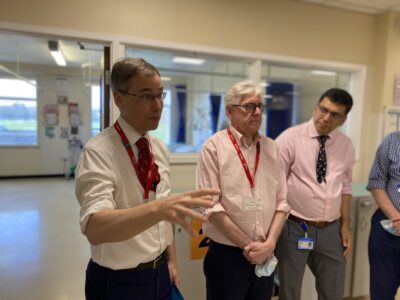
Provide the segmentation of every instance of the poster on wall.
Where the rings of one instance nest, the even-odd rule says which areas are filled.
[[[55,134],[54,136],[54,128],[56,127],[50,126],[46,126],[45,129],[45,136],[50,139],[54,138]]]
[[[48,104],[44,106],[43,111],[44,118],[44,122],[46,126],[54,126],[58,125],[58,108],[57,104]]]
[[[57,98],[57,103],[63,105],[69,104],[68,103],[68,96],[64,95],[58,95]]]
[[[58,94],[67,94],[68,92],[68,81],[66,77],[62,76],[57,76],[56,79],[56,90]]]
[[[67,127],[60,127],[60,138],[63,139],[68,139],[69,137],[69,128]]]
[[[78,103],[68,103],[68,109],[69,121],[69,125],[72,127],[77,127],[82,124],[81,123],[80,119],[79,108]]]

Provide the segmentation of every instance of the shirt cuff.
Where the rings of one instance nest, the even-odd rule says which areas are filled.
[[[366,188],[368,190],[375,189],[379,189],[386,190],[387,186],[386,182],[379,180],[369,180],[369,181]]]
[[[95,206],[89,207],[86,209],[81,208],[80,219],[79,223],[80,221],[81,232],[86,235],[87,224],[91,216],[96,213],[104,209],[114,209],[114,207],[111,202],[107,201],[108,200],[104,200],[100,202],[97,202]]]
[[[213,213],[224,212],[225,212],[225,210],[223,206],[219,203],[215,204],[212,208],[208,209],[205,210],[205,216],[208,217],[212,215]]]
[[[291,210],[291,208],[287,202],[283,202],[285,203],[279,203],[276,208],[275,211],[281,211],[289,214]]]

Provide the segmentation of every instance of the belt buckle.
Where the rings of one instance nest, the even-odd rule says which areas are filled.
[[[153,262],[153,269],[157,269],[159,265],[157,264],[163,259],[163,255],[161,254],[160,256],[156,258]]]

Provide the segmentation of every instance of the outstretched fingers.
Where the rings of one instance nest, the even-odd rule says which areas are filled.
[[[215,196],[220,195],[220,191],[215,189],[205,188],[207,189],[200,189],[184,193],[184,195],[189,196],[193,198],[197,198],[202,197],[211,199],[213,198],[209,196]]]

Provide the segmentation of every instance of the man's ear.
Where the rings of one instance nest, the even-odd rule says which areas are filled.
[[[233,107],[229,105],[227,107],[226,105],[225,111],[227,116],[229,120],[231,120],[233,112],[232,113]]]
[[[117,106],[119,107],[120,103],[121,105],[122,100],[122,96],[120,92],[115,90],[114,92],[113,90],[113,94],[114,102],[116,105]]]

